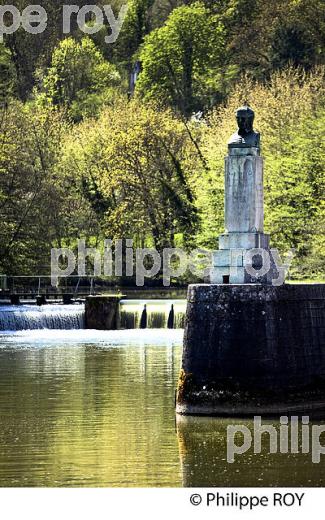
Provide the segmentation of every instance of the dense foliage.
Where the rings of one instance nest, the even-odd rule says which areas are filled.
[[[206,0],[202,1],[160,0],[128,0],[129,8],[117,41],[113,44],[106,44],[105,37],[111,31],[107,24],[94,34],[84,35],[72,18],[71,35],[62,34],[62,3],[43,0],[50,21],[44,34],[32,35],[21,29],[5,38],[0,47],[0,273],[13,274],[49,273],[50,248],[54,246],[75,245],[77,238],[86,238],[91,244],[99,244],[103,238],[131,238],[140,246],[217,247],[217,237],[223,227],[223,162],[228,138],[235,130],[234,109],[247,101],[256,111],[256,128],[261,132],[265,170],[266,231],[272,234],[272,244],[284,252],[294,247],[296,253],[292,274],[296,277],[323,277],[325,270],[325,203],[324,134],[325,130],[324,65],[325,10],[322,0]],[[130,73],[139,61],[142,69],[130,100]],[[116,0],[111,3],[116,15],[124,1]],[[27,4],[25,0],[14,2],[21,11]],[[76,2],[80,7],[87,2]]]

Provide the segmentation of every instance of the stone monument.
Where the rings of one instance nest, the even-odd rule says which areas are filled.
[[[177,391],[176,409],[179,414],[228,415],[295,413],[319,413],[325,416],[325,284],[285,284],[270,259],[269,238],[263,231],[263,160],[260,154],[260,135],[253,130],[254,113],[250,107],[244,106],[237,110],[238,131],[230,138],[225,165],[225,233],[219,237],[219,250],[214,253],[209,283],[189,286],[188,291],[182,364]]]
[[[260,134],[253,130],[254,114],[253,110],[247,106],[242,106],[236,112],[238,130],[230,139],[228,143],[228,154],[225,160],[225,233],[219,236],[219,250],[213,254],[213,261],[210,276],[210,283],[250,283],[254,282],[267,283],[272,283],[272,280],[278,278],[269,248],[269,236],[264,233],[263,184],[263,160],[260,154]],[[259,277],[262,265],[266,266],[265,273]]]

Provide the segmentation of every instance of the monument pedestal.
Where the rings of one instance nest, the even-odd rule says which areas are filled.
[[[261,283],[269,285],[275,282],[280,278],[283,282],[284,278],[283,267],[276,267],[272,253],[269,244],[269,236],[263,233],[235,232],[219,235],[219,250],[212,253],[212,267],[209,274],[209,282],[213,284],[219,284],[228,283],[232,284]]]
[[[259,148],[246,146],[240,147],[229,147],[229,153],[225,160],[225,224],[226,232],[219,236],[219,250],[213,254],[212,266],[209,277],[209,282],[218,284],[227,283],[233,284],[248,283],[260,283],[271,284],[273,280],[278,278],[279,274],[276,270],[269,246],[269,236],[263,233],[264,212],[263,207],[263,160],[259,153]],[[268,272],[260,276],[253,271],[259,270],[266,262],[270,262]]]
[[[276,287],[259,284],[225,285],[202,284],[189,286],[182,365],[177,394],[177,412],[183,414],[228,415],[295,413],[325,411],[325,284],[287,285]]]

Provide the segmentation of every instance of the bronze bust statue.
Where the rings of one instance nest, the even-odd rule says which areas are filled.
[[[254,115],[254,111],[248,106],[243,106],[238,108],[236,112],[236,116],[238,127],[238,131],[232,135],[228,143],[228,148],[238,148],[251,147],[260,148],[260,134],[253,130]]]

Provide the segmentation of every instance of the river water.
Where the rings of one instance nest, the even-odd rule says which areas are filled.
[[[317,486],[325,484],[325,463],[312,464],[310,454],[268,454],[266,438],[261,455],[250,451],[237,457],[233,465],[226,461],[226,426],[240,424],[252,429],[252,421],[245,419],[229,419],[186,417],[175,420],[174,403],[175,389],[181,359],[182,330],[148,329],[104,332],[84,330],[37,330],[0,333],[0,486],[136,486],[140,487],[163,486],[265,486],[278,485]]]

